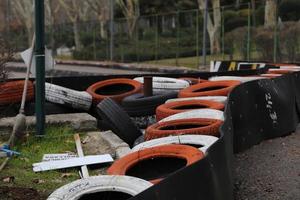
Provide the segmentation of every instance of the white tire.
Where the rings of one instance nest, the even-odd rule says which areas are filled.
[[[264,79],[266,78],[264,77],[256,77],[258,76],[249,77],[233,76],[217,76],[209,78],[209,81],[218,81],[233,80],[239,81],[243,83],[255,80]]]
[[[78,180],[75,181],[63,186],[55,191],[49,196],[47,200],[77,200],[84,195],[87,194],[112,191],[125,193],[134,196],[152,186],[152,183],[138,178],[127,176],[113,176],[105,175],[103,176],[96,176]]]
[[[92,104],[92,96],[88,93],[84,91],[78,91],[70,89],[56,85],[48,83],[46,83],[45,86],[45,97],[47,101],[63,105],[77,109],[86,111],[89,110]]]
[[[174,144],[178,144],[195,145],[199,145],[203,146],[198,149],[205,153],[206,153],[207,149],[218,140],[218,138],[214,136],[202,135],[182,135],[178,136],[172,136],[155,139],[144,142],[139,144],[132,149],[132,152],[138,151],[147,148],[149,148],[163,145]]]
[[[203,96],[199,97],[194,97],[184,98],[180,98],[170,99],[165,102],[165,103],[174,102],[180,101],[195,100],[206,100],[218,102],[225,104],[227,100],[227,97],[225,96]]]
[[[161,120],[157,123],[164,122],[173,120],[184,119],[189,119],[200,118],[211,119],[215,119],[224,121],[224,113],[221,111],[213,109],[196,109],[194,110],[188,111],[180,113],[175,114]]]
[[[185,80],[177,79],[173,78],[161,77],[153,77],[153,90],[156,92],[169,90],[178,91],[182,89],[190,86],[189,82]],[[144,83],[144,78],[142,77],[136,77],[138,78],[134,78],[134,80],[140,82],[140,83]]]

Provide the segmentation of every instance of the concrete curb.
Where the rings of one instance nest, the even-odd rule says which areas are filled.
[[[86,113],[73,113],[71,114],[63,114],[47,115],[46,118],[46,125],[63,126],[69,126],[76,131],[90,131],[97,130],[97,122],[96,118],[95,118],[90,115]],[[12,132],[15,121],[15,117],[10,117],[8,118],[1,118],[0,121],[0,137],[8,137],[11,133]],[[36,122],[36,120],[34,116],[27,116],[26,119],[27,130],[34,130]]]
[[[106,132],[101,132],[101,136],[111,147],[116,153],[116,158],[118,159],[126,155],[131,152],[131,148],[130,150],[129,145],[122,140],[116,135],[111,131],[104,131]]]

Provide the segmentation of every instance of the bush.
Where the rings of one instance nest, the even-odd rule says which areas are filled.
[[[265,28],[264,27],[260,27],[256,29],[256,34],[254,35],[255,41],[256,46],[259,53],[261,53],[262,57],[261,59],[264,60],[271,61],[273,60],[274,44],[274,30]]]
[[[300,7],[300,1],[298,0],[284,0],[280,3],[279,10],[279,14],[283,21],[298,21],[300,18],[300,11],[299,13]]]
[[[296,61],[298,56],[299,56],[300,47],[300,22],[287,22],[286,24],[285,22],[280,33],[280,41],[281,47],[286,54],[289,62],[294,62]]]

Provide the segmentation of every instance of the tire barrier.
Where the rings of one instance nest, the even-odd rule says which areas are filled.
[[[208,80],[198,78],[188,77],[182,77],[178,79],[185,80],[191,85],[193,85],[204,82],[207,82]]]
[[[165,91],[178,91],[184,88],[186,88],[190,86],[189,82],[187,81],[173,78],[161,77],[153,77],[153,90],[154,92]],[[145,82],[143,77],[136,77],[138,78],[135,78],[133,79],[137,81],[141,83]]]
[[[225,104],[227,100],[227,96],[204,96],[200,97],[196,97],[182,98],[176,98],[167,100],[165,103],[167,103],[179,101],[194,100],[205,100],[219,102]]]
[[[134,94],[123,99],[123,100],[121,104],[123,108],[129,115],[129,116],[134,117],[147,116],[154,115],[156,107],[164,103],[166,100],[177,97],[178,92],[172,91],[167,91],[165,92],[155,92],[153,96],[145,97],[144,94],[138,93],[139,94]]]
[[[111,175],[126,175],[137,176],[149,181],[154,184],[158,183],[166,176],[173,172],[175,166],[180,165],[179,168],[185,167],[190,165],[203,158],[204,156],[203,152],[199,151],[197,148],[185,145],[176,145],[172,144],[170,145],[166,145],[149,148],[145,149],[135,152],[129,154],[116,161],[108,168],[107,173]],[[163,163],[164,159],[172,159],[176,160],[181,161],[180,164],[176,163],[173,167],[172,164],[167,162]],[[148,171],[146,167],[147,166],[146,162],[148,162]],[[163,170],[162,167],[168,168]]]
[[[88,199],[106,199],[105,196],[109,197],[109,199],[113,199],[114,195],[119,196],[124,196],[128,198],[136,195],[152,186],[153,185],[149,182],[138,178],[126,176],[114,176],[104,175],[100,176],[89,177],[84,179],[77,180],[61,187],[53,192],[46,200],[75,200],[83,198]]]
[[[143,129],[144,129],[153,124],[156,123],[155,115],[150,115],[152,116],[147,116],[135,117],[131,117],[131,120],[135,123],[138,128]]]
[[[223,111],[212,109],[198,109],[194,110],[188,111],[172,115],[161,120],[158,123],[163,122],[175,120],[184,119],[192,119],[199,118],[210,119],[214,119],[224,121],[224,115]]]
[[[121,103],[122,99],[133,94],[140,92],[142,88],[142,84],[136,81],[130,79],[120,78],[118,79],[111,79],[95,83],[88,88],[87,91],[93,97],[93,101],[96,105],[97,104],[103,100],[105,98],[109,97],[116,101],[117,102]]]
[[[143,149],[149,148],[157,146],[172,144],[180,144],[198,146],[202,146],[198,149],[200,150],[204,153],[206,153],[207,149],[218,140],[218,138],[213,136],[203,135],[181,135],[177,136],[171,136],[155,139],[140,143],[133,148],[132,151],[133,152],[139,151]]]
[[[81,113],[86,111],[81,110],[73,109],[75,108],[67,107],[62,105],[49,102],[46,101],[44,105],[45,113],[47,115],[57,114],[74,113]],[[25,112],[26,116],[31,116],[35,115],[35,103],[33,102],[28,102],[25,106]]]
[[[172,102],[160,105],[156,110],[156,117],[157,121],[161,121],[160,120],[167,117],[178,113],[187,111],[191,110],[208,108],[213,109],[220,110],[224,110],[224,104],[218,102],[203,100],[190,100],[186,101],[182,101]]]
[[[166,136],[188,135],[210,135],[214,136],[219,137],[219,129],[223,122],[224,121],[212,119],[206,119],[196,118],[192,120],[188,119],[183,119],[161,122],[157,123],[150,126],[146,129],[145,134],[144,136],[146,141],[157,138],[168,137]]]
[[[135,139],[142,135],[142,133],[138,127],[134,124],[126,112],[113,100],[109,98],[107,98],[97,105],[97,112],[100,117],[106,124],[110,126],[111,130],[119,137],[131,147],[133,146]]]
[[[70,107],[75,109],[87,111],[91,108],[92,102],[92,96],[88,93],[84,91],[82,92],[70,89],[56,85],[49,83],[45,83],[45,99],[50,102],[63,105],[67,107]]]
[[[281,74],[260,74],[260,77],[273,78],[279,77],[283,75]]]
[[[241,83],[240,81],[214,81],[210,82],[200,83],[189,87],[180,91],[178,96],[181,98],[188,97],[207,96],[227,96],[232,89]]]
[[[268,72],[268,74],[285,74],[292,73],[300,70],[298,69],[269,69]]]
[[[8,82],[0,83],[0,105],[7,105],[16,103],[20,103],[22,99],[23,90],[25,81],[10,81]],[[28,81],[28,86],[27,90],[26,101],[29,101],[33,99],[34,97],[34,87],[32,82],[30,81]]]
[[[215,76],[210,78],[209,77],[209,81],[229,81],[233,80],[242,82],[243,83],[251,81],[260,79],[264,79],[266,77],[259,77],[255,76],[257,77],[251,76],[244,77],[236,76]]]

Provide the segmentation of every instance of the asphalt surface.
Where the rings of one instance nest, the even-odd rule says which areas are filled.
[[[235,155],[235,200],[300,200],[300,130],[298,126],[297,132],[282,138],[278,138],[264,141],[261,143],[244,152]]]
[[[83,66],[73,65],[63,65],[59,64],[54,67],[55,70],[59,70],[73,72],[96,74],[100,74],[104,75],[111,74],[141,74],[150,73],[145,71],[146,72],[136,70],[116,69],[111,68],[107,67],[97,67],[87,66],[81,65]],[[25,77],[25,65],[24,63],[15,62],[11,62],[6,65],[9,67],[20,68],[24,68],[24,72],[20,72],[20,70],[14,71],[14,70],[9,72],[9,78],[21,78]]]

